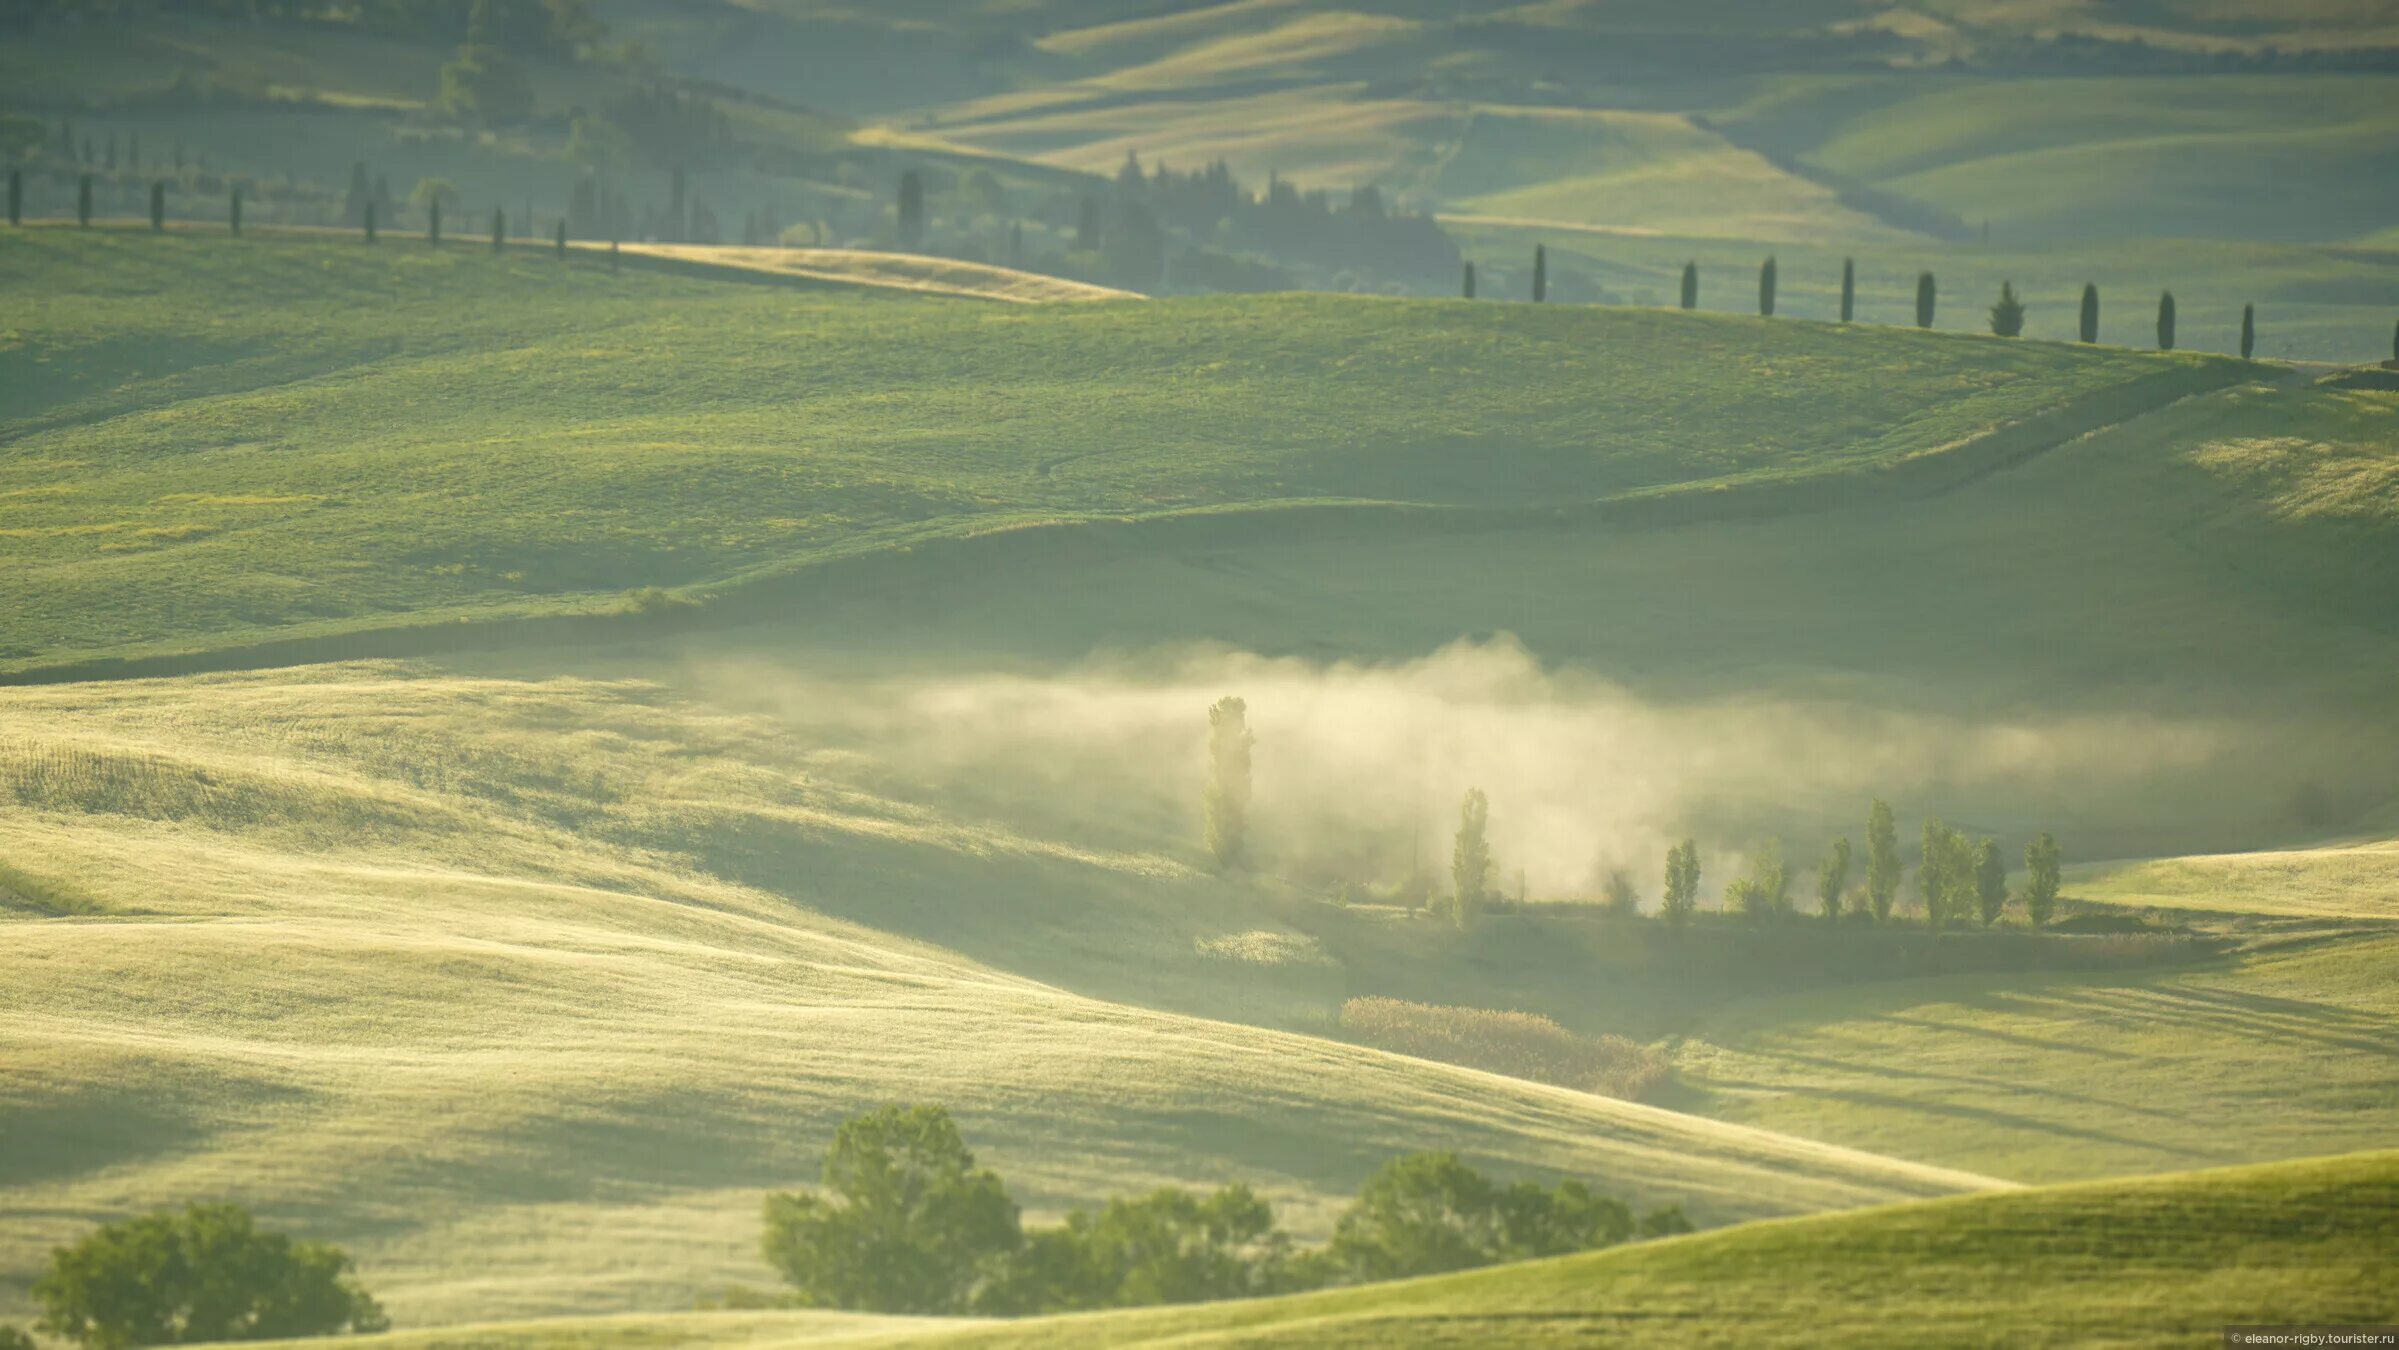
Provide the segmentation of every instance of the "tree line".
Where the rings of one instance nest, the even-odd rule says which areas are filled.
[[[1549,1188],[1532,1181],[1498,1183],[1445,1151],[1399,1157],[1376,1172],[1341,1216],[1328,1243],[1304,1248],[1276,1224],[1271,1205],[1243,1183],[1202,1192],[1169,1187],[1071,1212],[1056,1226],[1029,1228],[998,1174],[977,1164],[955,1123],[941,1106],[892,1106],[854,1118],[840,1126],[827,1150],[819,1189],[770,1195],[765,1202],[764,1254],[804,1305],[892,1313],[1018,1315],[1253,1297],[1352,1283],[1402,1278],[1575,1252],[1691,1230],[1679,1206],[1636,1216],[1627,1205],[1570,1180]]]
[[[1915,886],[1929,927],[1991,926],[2014,899],[2034,928],[2045,927],[2053,919],[2061,887],[2061,850],[2047,830],[2028,841],[2023,850],[2024,884],[2010,892],[2007,862],[1995,837],[1974,837],[1935,818],[1923,825]],[[1205,845],[1219,870],[1233,870],[1249,863],[1249,808],[1255,735],[1248,729],[1246,700],[1229,695],[1211,705],[1202,809]],[[1828,921],[1890,922],[1905,874],[1895,816],[1889,803],[1877,797],[1869,803],[1861,888],[1850,885],[1857,859],[1847,835],[1829,840],[1815,870],[1812,888],[1818,915]],[[1463,795],[1451,848],[1449,890],[1424,896],[1434,914],[1462,927],[1471,926],[1491,900],[1496,864],[1489,834],[1491,805],[1486,792],[1470,786]],[[1779,839],[1769,839],[1749,856],[1749,871],[1724,887],[1719,909],[1754,920],[1794,917],[1793,872]],[[1697,840],[1686,837],[1668,848],[1657,916],[1679,929],[1699,910],[1702,861]],[[1642,914],[1640,888],[1629,871],[1616,867],[1603,882],[1603,908],[1626,919]]]

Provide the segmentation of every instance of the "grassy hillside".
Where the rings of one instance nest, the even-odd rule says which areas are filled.
[[[2399,1051],[2384,1033],[2399,1010],[2387,973],[2399,955],[2399,938],[2384,930],[2369,934],[2296,936],[2208,969],[2129,976],[1955,977],[1763,1000],[1704,1021],[1677,1053],[1686,1109],[1904,1157],[1928,1157],[2028,1183],[2247,1162],[2383,1144],[2385,1119],[2399,1106]]]
[[[891,1099],[942,1101],[1034,1213],[1165,1183],[1256,1183],[1298,1231],[1321,1236],[1342,1199],[1393,1154],[1441,1146],[1507,1175],[1571,1175],[1649,1203],[1680,1200],[1708,1223],[1958,1191],[1983,1179],[1323,1040],[1157,1009],[1202,1004],[1278,1021],[1300,1001],[1331,1007],[1340,974],[1264,898],[1193,867],[1183,832],[1070,833],[964,793],[915,793],[896,754],[869,755],[794,720],[644,680],[556,674],[525,679],[373,665],[5,692],[0,706],[0,1216],[0,1317],[18,1318],[47,1251],[91,1225],[157,1204],[220,1197],[350,1249],[403,1324],[664,1307],[770,1277],[756,1253],[761,1192],[810,1180],[835,1123]]]
[[[1018,308],[723,285],[485,248],[37,229],[0,238],[0,287],[16,313],[0,371],[30,393],[0,421],[11,586],[0,657],[15,664],[417,621],[610,605],[638,587],[712,588],[845,555],[1041,521],[1334,500],[1512,508],[1874,469],[1944,448],[2141,379],[2219,380],[2235,372],[2176,358],[1660,313],[1289,297]]]
[[[2373,841],[2350,844],[2093,866],[2077,879],[2076,894],[2095,901],[2124,906],[2285,915],[2332,919],[2399,920],[2399,841]]]
[[[1435,1345],[1689,1344],[1698,1340],[1773,1346],[2075,1343],[2198,1344],[2232,1323],[2376,1323],[2399,1313],[2386,1274],[2391,1208],[2399,1199],[2399,1155],[2383,1153],[1986,1196],[1768,1224],[1592,1254],[1417,1281],[1265,1301],[1058,1318],[941,1332],[904,1331],[871,1344],[991,1346]],[[601,1344],[809,1345],[806,1315],[791,1314],[791,1339],[776,1339],[769,1319],[747,1324],[691,1315],[650,1319]],[[549,1327],[486,1328],[439,1344],[483,1350],[556,1345]],[[397,1336],[345,1344],[417,1346],[427,1341]]]

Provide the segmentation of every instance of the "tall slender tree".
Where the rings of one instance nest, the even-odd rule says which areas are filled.
[[[1460,929],[1471,926],[1481,907],[1492,869],[1492,859],[1487,837],[1488,801],[1481,789],[1468,789],[1462,801],[1459,828],[1454,839],[1452,868],[1453,888],[1452,919]]]
[[[377,227],[377,204],[370,200],[364,204],[362,216],[364,241],[369,244],[375,244],[378,238]]]
[[[2173,351],[2176,344],[2176,304],[2171,291],[2161,293],[2156,322],[2157,347],[2162,351]]]
[[[87,227],[91,224],[93,213],[93,175],[86,173],[80,175],[77,202],[77,217],[79,226]]]
[[[2087,283],[2082,292],[2079,325],[2079,337],[2081,342],[2092,345],[2098,341],[2100,312],[2099,297],[2095,284]]]
[[[1988,927],[1995,923],[2003,912],[2007,897],[2005,863],[1995,839],[1985,838],[1979,843],[1975,855],[1974,882],[1978,916],[1982,925]]]
[[[1934,274],[1929,271],[1923,271],[1918,278],[1915,303],[1915,315],[1917,327],[1930,330],[1934,322],[1937,289]]]
[[[1955,832],[1936,819],[1925,821],[1922,832],[1917,882],[1929,929],[1939,931],[1950,916],[1957,888]]]
[[[1231,869],[1246,861],[1248,848],[1247,819],[1251,793],[1251,761],[1255,738],[1246,725],[1246,700],[1226,695],[1209,708],[1208,776],[1203,795],[1203,814],[1207,846],[1220,869]]]
[[[2027,880],[2024,895],[2028,919],[2036,928],[2045,926],[2051,919],[2061,886],[2060,869],[2060,850],[2053,836],[2045,831],[2026,845]]]
[[[441,244],[441,204],[438,196],[429,201],[428,228],[427,236],[429,243],[436,245]]]
[[[165,184],[162,179],[151,184],[149,205],[151,225],[154,232],[163,231],[166,211],[165,200]]]
[[[1845,258],[1842,271],[1840,306],[1840,322],[1847,323],[1853,321],[1854,315],[1855,287],[1854,259]]]
[[[923,180],[915,169],[904,171],[899,182],[897,206],[897,235],[902,246],[911,251],[920,247],[924,239],[926,226],[926,212]]]
[[[1901,865],[1894,814],[1888,803],[1877,797],[1871,802],[1867,827],[1867,872],[1866,881],[1870,911],[1878,922],[1889,918],[1900,885]]]
[[[560,260],[564,260],[567,254],[568,238],[567,221],[562,217],[556,222],[554,239],[555,253]]]
[[[236,237],[242,233],[243,215],[243,203],[241,187],[237,184],[230,188],[229,209],[229,219],[230,233]]]
[[[8,219],[11,227],[20,226],[22,219],[23,189],[22,170],[12,168],[9,173],[8,186]]]
[[[1687,838],[1670,848],[1666,861],[1660,914],[1670,925],[1679,928],[1686,924],[1696,909],[1700,875],[1699,856],[1694,839]]]
[[[1686,311],[1696,309],[1699,295],[1699,279],[1695,261],[1689,261],[1682,272],[1680,292],[1680,307]]]
[[[1473,262],[1468,261],[1463,264],[1462,283],[1462,299],[1473,300],[1476,296],[1476,272]]]
[[[496,255],[504,249],[506,240],[504,211],[498,207],[494,207],[491,220],[491,248]]]
[[[1547,276],[1545,246],[1537,245],[1531,284],[1531,298],[1536,304],[1546,300]]]
[[[2255,347],[2256,334],[2254,308],[2254,304],[2244,304],[2240,334],[2240,357],[2245,360],[2252,359]]]
[[[1847,836],[1833,839],[1819,866],[1817,877],[1817,894],[1822,915],[1828,920],[1839,920],[1851,862],[1851,843]]]
[[[1775,258],[1770,255],[1761,265],[1759,277],[1759,311],[1762,317],[1772,317],[1776,312],[1777,266]]]

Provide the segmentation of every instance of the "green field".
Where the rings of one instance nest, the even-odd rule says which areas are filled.
[[[609,606],[643,585],[703,592],[842,556],[1038,522],[1331,501],[1513,508],[1868,470],[1960,444],[2079,397],[2181,369],[2199,384],[2239,372],[2137,354],[1625,311],[1432,305],[1301,297],[1018,309],[708,284],[483,248],[38,230],[0,240],[0,285],[13,303],[5,378],[36,393],[8,409],[1,481],[16,558],[0,655],[15,666],[404,623]]]
[[[2399,1200],[2399,1156],[2379,1153],[1902,1206],[1856,1214],[1781,1222],[1482,1272],[1283,1299],[1064,1318],[945,1333],[912,1327],[841,1344],[969,1346],[1452,1345],[1685,1344],[1731,1338],[1750,1345],[2189,1344],[2216,1336],[2225,1324],[2272,1324],[2300,1307],[2328,1321],[2370,1325],[2397,1311],[2385,1268],[2390,1207]],[[362,1346],[521,1350],[564,1344],[806,1345],[824,1343],[811,1315],[702,1315],[547,1328],[537,1323],[355,1341]]]

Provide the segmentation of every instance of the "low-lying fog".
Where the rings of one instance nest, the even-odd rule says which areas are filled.
[[[2031,832],[2055,830],[2071,859],[2231,848],[2323,834],[2371,796],[2351,731],[2063,709],[2044,717],[1984,722],[1797,697],[1649,701],[1583,672],[1547,667],[1504,636],[1393,664],[1320,663],[1190,647],[1033,673],[832,678],[749,661],[711,664],[701,679],[716,698],[775,711],[804,738],[895,793],[1090,841],[1197,854],[1208,706],[1227,693],[1245,698],[1255,742],[1252,835],[1261,867],[1302,881],[1392,883],[1408,876],[1411,855],[1443,878],[1461,794],[1471,786],[1488,793],[1501,890],[1513,893],[1522,877],[1536,898],[1592,894],[1609,866],[1629,866],[1652,898],[1665,847],[1688,833],[1708,855],[1707,895],[1733,876],[1739,855],[1776,836],[1802,875],[1836,833],[1861,843],[1868,799],[1880,794],[1898,810],[1904,848],[1928,814],[2001,839],[2013,859]]]

